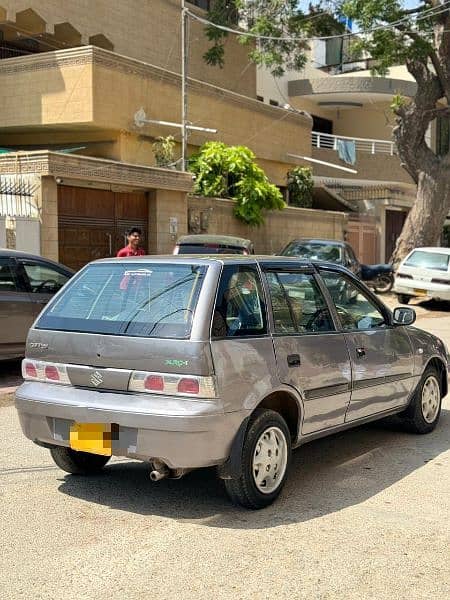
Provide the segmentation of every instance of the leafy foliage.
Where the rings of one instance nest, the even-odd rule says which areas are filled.
[[[287,185],[289,193],[289,204],[297,207],[310,208],[312,207],[313,199],[312,193],[313,189],[313,182],[312,171],[310,167],[296,167],[287,172]]]
[[[249,58],[258,65],[268,67],[274,76],[282,76],[286,69],[299,70],[305,66],[308,46],[307,38],[320,32],[324,35],[343,32],[343,26],[324,8],[325,2],[311,3],[307,14],[300,10],[298,0],[214,0],[207,18],[215,24],[236,28],[239,23],[242,33],[239,39],[242,44],[249,46]],[[223,67],[225,60],[224,40],[230,34],[209,25],[206,29],[206,35],[213,45],[204,55],[205,61],[210,65]],[[298,38],[303,36],[304,40],[298,39],[286,39],[282,40],[260,39],[255,44],[255,38],[249,34],[271,37]]]
[[[281,193],[275,185],[270,183],[263,170],[255,162],[255,155],[250,149],[244,146],[228,146],[221,142],[207,142],[202,146],[197,154],[189,159],[189,170],[196,175],[196,179],[194,192],[199,195],[222,198],[230,198],[236,201],[234,213],[237,218],[249,225],[256,226],[263,224],[264,220],[263,210],[282,210],[285,205]]]
[[[152,144],[152,149],[154,153],[157,166],[160,167],[166,167],[172,165],[174,161],[174,150],[176,145],[175,140],[173,136],[170,135],[166,137],[161,136],[155,139],[157,140]]]

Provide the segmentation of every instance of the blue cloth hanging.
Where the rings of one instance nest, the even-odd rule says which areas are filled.
[[[356,145],[354,140],[350,140],[337,139],[337,143],[336,147],[338,155],[340,159],[348,164],[354,165],[356,162]]]

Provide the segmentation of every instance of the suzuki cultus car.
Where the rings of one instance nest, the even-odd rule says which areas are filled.
[[[439,338],[411,326],[416,316],[412,308],[402,307],[392,313],[344,267],[277,257],[148,257],[104,260],[88,264],[53,299],[30,330],[23,370],[25,381],[16,394],[16,405],[24,435],[49,450],[57,465],[75,475],[98,474],[112,456],[124,456],[149,462],[151,480],[181,476],[192,469],[215,466],[233,502],[253,509],[267,506],[277,497],[286,481],[292,449],[314,439],[394,414],[406,429],[419,434],[432,432],[439,419],[442,397],[447,393],[447,351]]]

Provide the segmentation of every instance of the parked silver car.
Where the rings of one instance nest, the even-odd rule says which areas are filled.
[[[72,276],[73,272],[65,266],[39,256],[13,250],[0,248],[0,360],[7,360],[24,356],[26,339],[29,329],[43,307],[50,299]]]
[[[215,465],[233,501],[251,509],[265,507],[277,497],[286,479],[292,448],[320,437],[396,413],[403,426],[416,433],[431,433],[439,419],[442,396],[447,393],[448,356],[444,344],[435,336],[410,326],[416,315],[409,307],[397,308],[393,314],[345,268],[325,263],[310,263],[293,258],[267,257],[148,257],[94,261],[79,272],[50,303],[30,331],[22,373],[27,381],[17,391],[16,404],[24,434],[38,444],[48,447],[57,465],[70,473],[86,475],[99,472],[113,454],[149,461],[153,481],[167,476],[178,477],[193,469]]]

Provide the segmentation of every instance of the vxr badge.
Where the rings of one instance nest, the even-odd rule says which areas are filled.
[[[97,387],[101,384],[102,384],[104,380],[102,374],[97,371],[95,371],[92,375],[91,373],[90,380],[91,384]]]

